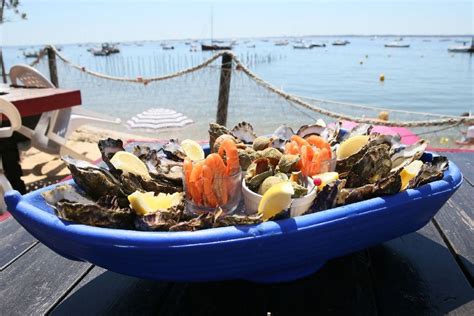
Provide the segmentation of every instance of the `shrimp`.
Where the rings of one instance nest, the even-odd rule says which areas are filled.
[[[213,175],[212,190],[220,206],[227,204],[229,188],[228,189],[227,174],[226,175],[227,169],[221,157],[217,154],[210,154],[206,160],[206,165],[213,169]]]
[[[308,145],[308,141],[301,137],[297,135],[293,135],[292,137],[291,135],[291,141],[294,142],[292,141],[296,142],[296,143],[300,149],[304,145]]]
[[[297,143],[293,141],[286,143],[285,146],[285,153],[287,154],[291,154],[295,155],[299,154],[299,148]]]
[[[316,135],[312,135],[307,138],[307,140],[309,144],[317,147],[317,148],[321,149],[321,159],[324,160],[330,160],[331,158],[331,148],[329,144],[321,137]]]
[[[193,201],[198,205],[202,205],[203,202],[202,197],[202,183],[200,183],[200,182],[202,175],[203,164],[204,163],[200,162],[195,164],[191,172],[190,177],[190,185],[192,189],[191,192]]]
[[[204,202],[206,206],[215,207],[217,206],[217,199],[213,191],[214,173],[212,167],[210,166],[206,163],[203,167],[202,169],[203,185],[204,198]]]
[[[239,157],[238,154],[237,148],[235,144],[232,140],[228,139],[225,139],[222,143],[220,147],[218,152],[219,156],[223,158],[225,152],[226,162],[225,160],[226,171],[226,175],[228,176],[233,175],[238,172],[240,171]]]
[[[185,181],[184,184],[187,189],[188,193],[189,191],[190,198],[192,198],[192,188],[190,185],[190,178],[193,167],[192,162],[189,158],[186,157],[183,164],[184,178]]]

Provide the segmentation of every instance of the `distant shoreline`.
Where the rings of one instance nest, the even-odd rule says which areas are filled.
[[[287,39],[310,38],[332,38],[336,37],[345,38],[369,38],[373,37],[384,38],[400,37],[413,38],[449,38],[453,37],[460,38],[470,38],[474,37],[474,34],[448,34],[444,35],[436,34],[373,34],[366,35],[348,34],[320,35],[310,35],[292,35],[270,36],[245,37],[215,38],[214,40],[228,41],[235,40],[268,40]],[[209,38],[182,38],[180,39],[147,39],[125,40],[108,40],[102,42],[134,43],[155,42],[170,42],[193,41],[209,41]],[[34,44],[26,44],[4,45],[0,47],[9,48],[17,48],[29,46],[45,46],[45,43],[36,43]],[[54,45],[79,45],[100,44],[101,42],[72,42],[68,43],[54,43]]]

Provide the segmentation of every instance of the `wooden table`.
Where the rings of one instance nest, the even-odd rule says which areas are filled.
[[[181,283],[149,281],[110,272],[88,263],[70,261],[59,256],[30,236],[12,217],[0,223],[0,315],[25,315],[49,313],[56,315],[138,314],[181,315],[267,315],[267,311],[274,315],[321,315],[325,314],[346,315],[436,315],[449,313],[455,315],[474,315],[474,209],[474,153],[445,154],[458,165],[464,174],[465,180],[461,187],[444,206],[430,223],[418,231],[376,246],[328,262],[321,270],[306,278],[284,284],[264,285],[241,281],[198,283]]]
[[[14,87],[4,84],[0,84],[0,97],[14,104],[18,109],[22,118],[39,115],[45,112],[67,108],[81,104],[81,97],[80,90],[63,89],[55,88],[30,88]]]
[[[81,104],[81,97],[80,90],[61,89],[53,88],[30,88],[14,87],[3,84],[0,87],[0,96],[14,104],[19,111],[22,118],[22,125],[34,129],[42,113],[57,110],[68,108]],[[28,141],[25,137],[15,132],[12,137],[5,139],[0,139],[0,153],[5,174],[12,186],[17,190],[23,193],[26,191],[25,185],[21,179],[22,173],[21,167],[19,163],[18,143]],[[6,119],[4,116],[0,115],[0,126]]]

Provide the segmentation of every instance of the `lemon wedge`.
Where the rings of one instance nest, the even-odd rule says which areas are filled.
[[[197,142],[190,139],[186,139],[181,142],[181,146],[183,150],[187,157],[189,157],[192,161],[196,161],[204,159],[205,154],[201,146]]]
[[[281,212],[289,207],[291,203],[291,197],[294,193],[293,187],[291,183],[287,181],[279,183],[272,186],[266,191],[261,200],[258,207],[258,213],[262,215],[262,219],[265,221]]]
[[[423,162],[420,160],[415,160],[403,168],[404,169],[400,172],[401,182],[402,182],[401,187],[401,191],[405,190],[408,186],[410,181],[418,174],[421,169],[422,165],[423,167]]]
[[[349,138],[340,144],[340,145],[336,151],[337,160],[338,159],[343,159],[348,157],[358,152],[361,148],[367,144],[369,140],[369,136],[367,135],[358,135]]]
[[[325,186],[328,184],[333,182],[339,179],[339,173],[337,172],[324,172],[326,173],[321,173],[314,176],[313,177],[314,181],[315,179],[319,179],[321,182],[318,186],[319,191],[320,190]]]
[[[183,194],[178,192],[171,194],[159,193],[156,197],[153,192],[148,192],[144,193],[139,191],[136,191],[127,197],[132,208],[136,213],[140,215],[144,215],[156,212],[158,210],[167,210],[181,203],[183,198]]]
[[[136,156],[131,153],[124,151],[118,151],[110,160],[111,164],[117,169],[137,175],[139,175],[145,178],[150,178],[148,170],[145,164]]]

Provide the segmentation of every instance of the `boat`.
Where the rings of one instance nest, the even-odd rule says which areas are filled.
[[[34,51],[32,52],[23,52],[24,57],[27,58],[37,58],[39,56],[39,52]]]
[[[251,44],[247,45],[247,48],[254,48],[257,46],[254,44]]]
[[[277,40],[279,41],[275,41],[274,45],[277,46],[287,46],[289,44],[288,40]]]
[[[174,50],[174,46],[169,44],[164,44],[166,45],[162,45],[162,49],[165,50]]]
[[[108,54],[113,54],[118,53],[120,52],[119,48],[118,48],[114,45],[107,43],[103,43],[102,46],[102,50],[108,52]]]
[[[335,46],[344,46],[350,43],[349,41],[345,40],[341,41],[343,40],[337,40],[333,42],[332,45]]]
[[[461,46],[452,47],[448,48],[448,52],[455,52],[470,53],[474,53],[474,37],[471,41],[471,45],[470,46],[466,45],[466,42]]]
[[[224,41],[218,40],[214,40],[213,37],[213,12],[211,9],[211,40],[210,44],[201,43],[201,50],[204,51],[208,51],[227,50],[231,50],[232,48],[232,44],[225,45]],[[223,44],[223,45],[219,45],[219,44]]]
[[[385,47],[396,48],[408,48],[411,46],[408,44],[399,43],[398,41],[395,41],[384,45]]]
[[[106,56],[110,55],[110,52],[106,50],[100,49],[96,49],[92,48],[88,50],[95,56]]]
[[[207,51],[224,50],[230,50],[233,48],[230,46],[226,46],[214,44],[201,44],[201,50],[203,51]]]
[[[323,44],[317,43],[312,43],[308,46],[310,46],[310,48],[326,47],[326,44],[322,43]]]
[[[292,46],[294,47],[292,48],[297,49],[310,49],[313,47],[309,44],[299,43]]]

